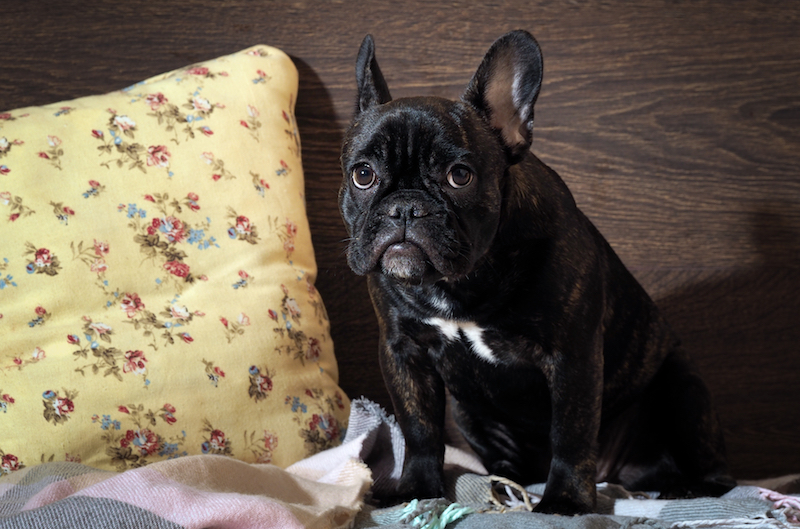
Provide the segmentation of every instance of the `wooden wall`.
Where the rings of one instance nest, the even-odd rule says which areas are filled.
[[[545,57],[545,83],[535,111],[534,151],[565,178],[577,201],[664,310],[698,362],[714,394],[725,429],[733,472],[741,479],[800,472],[800,88],[800,3],[747,0],[652,1],[639,3],[562,0],[472,2],[299,0],[288,2],[243,0],[47,2],[10,0],[0,6],[0,109],[6,110],[119,89],[145,77],[261,43],[279,46],[296,60],[301,84],[297,112],[303,144],[309,214],[320,270],[318,284],[330,313],[343,386],[352,398],[363,394],[388,406],[377,366],[375,321],[363,281],[348,271],[343,254],[345,232],[336,209],[339,143],[354,100],[354,57],[365,32],[375,35],[378,56],[394,97],[422,94],[457,97],[492,41],[506,31],[522,27],[536,34]]]

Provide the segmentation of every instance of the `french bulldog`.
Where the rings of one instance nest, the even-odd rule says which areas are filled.
[[[595,511],[597,481],[616,482],[630,490],[658,491],[671,496],[720,495],[736,485],[727,470],[722,434],[706,385],[657,307],[574,200],[562,179],[531,152],[534,105],[542,85],[543,59],[538,42],[526,31],[514,31],[498,39],[489,49],[459,101],[435,97],[412,97],[393,100],[375,57],[373,38],[365,36],[356,61],[357,100],[354,118],[344,137],[341,159],[344,178],[339,193],[340,210],[349,235],[347,262],[356,274],[365,276],[378,319],[380,365],[406,445],[403,472],[392,498],[442,497],[446,390],[452,395],[453,414],[462,434],[490,472],[524,484],[547,483],[537,511],[570,515]]]

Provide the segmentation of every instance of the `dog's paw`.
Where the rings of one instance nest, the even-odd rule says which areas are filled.
[[[555,497],[548,497],[546,493],[541,501],[534,507],[534,512],[548,514],[571,515],[587,514],[594,512],[594,502],[589,498],[574,498],[563,495]]]
[[[441,498],[445,496],[445,490],[444,479],[442,471],[422,465],[412,463],[407,465],[400,479],[394,483],[394,487],[384,481],[383,486],[374,486],[372,492],[371,503],[383,507],[389,507],[415,499],[422,499]]]
[[[694,481],[678,482],[661,490],[658,498],[669,499],[682,499],[704,497],[717,497],[721,496],[729,491],[737,485],[736,481],[731,477],[728,474],[722,475],[709,476],[699,481]]]

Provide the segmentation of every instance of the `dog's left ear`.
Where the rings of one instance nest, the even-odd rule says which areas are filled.
[[[373,38],[368,33],[363,40],[358,53],[356,64],[356,76],[358,95],[355,115],[359,114],[372,106],[385,103],[392,99],[386,82],[375,58],[375,47]]]
[[[500,38],[491,46],[464,93],[462,100],[474,107],[491,126],[500,132],[508,155],[512,163],[516,163],[529,148],[532,142],[533,108],[541,87],[543,72],[543,62],[540,47],[531,34],[522,30],[508,33]]]

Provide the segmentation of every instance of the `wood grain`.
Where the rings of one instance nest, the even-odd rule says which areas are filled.
[[[5,2],[0,40],[0,109],[48,103],[123,88],[143,78],[260,43],[278,46],[295,58],[302,82],[296,111],[302,138],[309,218],[319,266],[318,285],[330,314],[343,388],[354,398],[363,394],[388,406],[377,365],[375,320],[363,280],[350,273],[343,256],[345,232],[336,207],[339,145],[354,102],[353,57],[365,32],[376,36],[378,57],[394,97],[421,94],[458,97],[492,40],[509,29],[524,28],[536,34],[545,56],[545,82],[536,109],[534,150],[567,181],[581,206],[660,305],[693,354],[713,390],[726,431],[731,462],[737,478],[754,478],[800,471],[800,219],[800,4],[759,0],[650,1],[636,6],[624,2],[499,0],[490,3],[405,1],[394,2],[198,0],[110,2]]]

